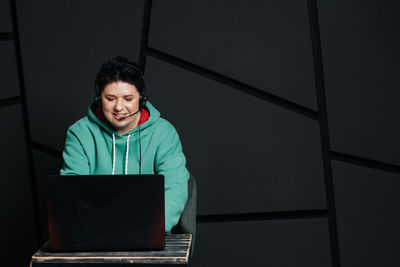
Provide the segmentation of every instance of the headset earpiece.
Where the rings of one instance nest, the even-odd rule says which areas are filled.
[[[100,104],[101,103],[101,99],[99,95],[96,95],[93,99],[94,104]]]
[[[141,109],[145,107],[146,105],[147,100],[147,96],[140,94],[139,101],[139,109]]]

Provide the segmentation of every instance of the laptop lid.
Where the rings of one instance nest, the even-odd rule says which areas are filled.
[[[52,250],[63,251],[109,251],[132,250],[153,250],[162,249],[165,245],[164,204],[164,175],[71,175],[65,176],[53,175],[48,178],[49,185],[48,204],[49,242]]]

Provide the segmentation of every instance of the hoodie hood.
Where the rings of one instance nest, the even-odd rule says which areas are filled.
[[[112,137],[112,174],[115,175],[116,157],[116,136],[126,140],[125,147],[126,145],[125,162],[125,168],[124,173],[128,175],[129,156],[129,151],[130,137],[138,133],[139,137],[140,157],[141,159],[141,145],[140,134],[146,134],[146,130],[150,128],[160,117],[160,112],[153,107],[149,101],[144,108],[148,111],[149,115],[148,120],[122,135],[120,135],[114,130],[110,124],[97,117],[94,110],[99,106],[95,103],[90,103],[88,110],[88,118],[97,125],[105,131],[108,135]],[[140,167],[139,172],[140,174],[141,172]]]

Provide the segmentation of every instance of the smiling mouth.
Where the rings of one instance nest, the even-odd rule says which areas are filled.
[[[128,116],[125,114],[112,114],[114,118],[116,118],[118,120],[123,117]]]

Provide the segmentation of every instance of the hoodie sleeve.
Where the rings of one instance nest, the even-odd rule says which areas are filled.
[[[171,234],[171,229],[177,224],[183,211],[188,195],[188,182],[189,174],[185,166],[186,161],[178,134],[173,126],[170,124],[170,128],[165,131],[156,155],[156,172],[159,174],[163,174],[165,178],[165,231],[167,234]]]
[[[63,153],[63,162],[64,160],[63,166],[60,171],[60,175],[85,175],[89,174],[89,168],[88,159],[80,142],[77,136],[69,129],[67,133],[66,141]]]

